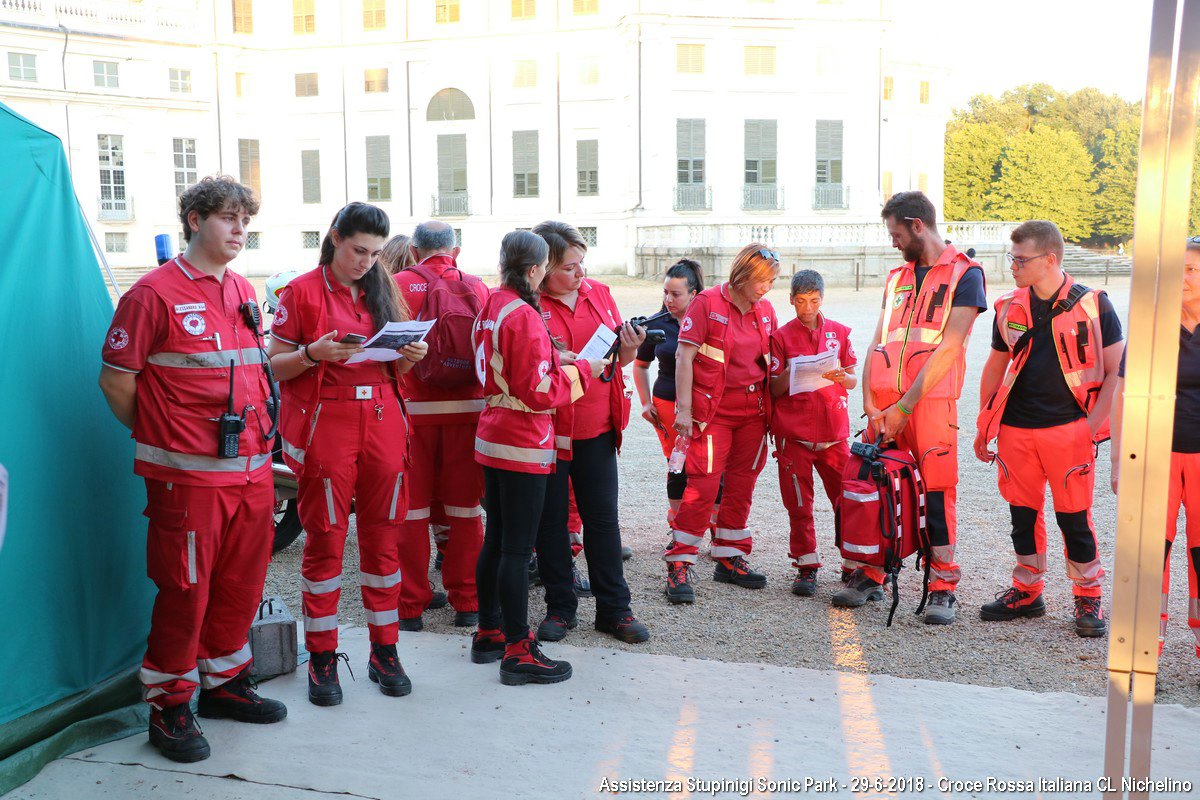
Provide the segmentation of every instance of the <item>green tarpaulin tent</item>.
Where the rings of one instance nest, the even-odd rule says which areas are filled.
[[[0,462],[9,475],[8,518],[0,553],[0,794],[31,778],[46,761],[93,744],[145,729],[145,710],[138,700],[137,668],[144,646],[154,588],[145,575],[144,487],[132,474],[132,441],[111,415],[97,386],[99,352],[114,310],[77,201],[61,141],[0,103],[0,186],[5,187],[0,204],[0,339],[6,346],[0,365]]]

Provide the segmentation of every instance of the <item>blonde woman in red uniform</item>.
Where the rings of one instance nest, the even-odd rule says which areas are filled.
[[[407,510],[406,482],[408,425],[397,378],[423,357],[428,347],[423,342],[404,346],[397,361],[347,363],[350,357],[362,351],[363,338],[346,342],[347,335],[368,338],[388,322],[407,319],[395,282],[378,259],[389,232],[389,221],[382,209],[357,201],[340,210],[323,242],[319,268],[294,279],[282,293],[272,329],[271,362],[281,385],[281,433],[285,458],[299,477],[299,512],[306,534],[301,575],[306,649],[311,653],[309,665],[309,700],[319,706],[337,705],[343,700],[337,669],[338,619],[343,551],[353,502],[360,554],[360,582],[371,644],[367,675],[389,696],[404,696],[412,689],[396,653],[400,575],[398,550],[400,527]]]
[[[579,360],[555,348],[542,317],[537,290],[545,276],[549,249],[544,239],[527,231],[512,231],[502,239],[500,262],[501,283],[486,303],[475,330],[476,365],[484,385],[486,406],[480,417],[474,456],[483,467],[485,482],[486,530],[476,572],[480,624],[472,640],[472,662],[487,663],[502,659],[499,676],[506,685],[561,682],[572,677],[571,665],[542,655],[528,625],[528,564],[541,524],[549,478],[556,466],[555,413],[583,396],[591,380],[603,370],[606,362]],[[558,545],[563,552],[569,549],[564,532]],[[546,543],[537,541],[540,552]]]
[[[746,527],[756,478],[766,464],[769,397],[766,386],[770,361],[770,336],[777,327],[776,313],[766,297],[779,273],[778,254],[757,243],[745,246],[733,260],[729,281],[703,291],[692,301],[680,325],[676,372],[676,431],[691,438],[686,460],[688,482],[672,531],[672,540],[664,555],[668,568],[666,594],[670,603],[693,603],[695,597],[690,575],[724,474],[723,492],[711,553],[716,562],[714,580],[753,589],[765,587],[766,576],[752,570],[744,558],[752,549],[752,535]]]

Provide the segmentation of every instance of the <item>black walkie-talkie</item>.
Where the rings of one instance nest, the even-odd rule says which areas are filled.
[[[231,359],[230,366],[230,386],[227,411],[219,417],[219,432],[217,458],[237,458],[239,454],[239,447],[240,435],[245,427],[245,419],[234,412],[234,396],[235,362]]]

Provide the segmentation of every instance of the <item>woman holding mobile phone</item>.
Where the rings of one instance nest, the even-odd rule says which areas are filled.
[[[281,293],[272,328],[269,352],[273,369],[282,387],[280,430],[285,460],[298,476],[298,507],[306,535],[301,573],[305,646],[309,653],[309,700],[318,706],[338,705],[342,700],[337,664],[338,617],[343,553],[352,502],[356,513],[360,560],[360,580],[371,645],[367,676],[387,695],[404,696],[412,687],[397,656],[400,526],[407,512],[406,480],[408,424],[397,378],[423,357],[428,349],[423,341],[401,347],[398,361],[347,363],[351,356],[364,351],[360,344],[389,322],[409,319],[394,281],[377,259],[390,229],[387,215],[375,206],[355,201],[338,212],[322,244],[319,267],[293,280]]]

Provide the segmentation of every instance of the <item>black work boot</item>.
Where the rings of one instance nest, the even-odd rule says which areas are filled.
[[[187,702],[160,710],[152,707],[149,722],[149,741],[162,755],[171,760],[182,763],[191,763],[207,759],[211,754],[210,746],[196,723]]]
[[[478,626],[479,616],[477,611],[456,611],[453,623],[454,627],[461,627],[472,628]]]
[[[565,661],[554,661],[541,653],[537,643],[531,635],[520,641],[506,646],[500,669],[500,681],[506,685],[522,685],[528,683],[556,683],[569,679],[572,674],[571,665]]]
[[[346,661],[349,670],[348,656],[331,650],[310,653],[308,676],[308,694],[310,702],[319,706],[334,706],[342,703],[343,693],[339,683],[337,662],[339,658]]]
[[[805,597],[810,597],[814,595],[816,591],[816,579],[818,567],[800,567],[796,577],[793,581],[791,591],[794,595]]]
[[[831,598],[831,604],[836,607],[851,608],[861,607],[870,601],[879,601],[883,599],[884,593],[882,585],[868,576],[860,569],[852,573],[844,588],[833,594]]]
[[[630,613],[614,618],[607,618],[597,617],[594,626],[597,631],[609,634],[621,641],[632,644],[648,641],[650,637],[649,628]]]
[[[389,696],[399,697],[409,695],[412,690],[412,684],[398,659],[396,645],[373,644],[371,648],[371,653],[368,663],[368,676],[371,681],[378,684],[382,693]]]
[[[994,601],[984,604],[980,609],[980,619],[988,621],[1007,621],[1022,617],[1042,617],[1045,613],[1045,603],[1040,593],[1034,596],[1015,587],[1011,587],[1006,590],[996,594]]]
[[[930,625],[947,625],[953,623],[956,617],[957,600],[952,590],[936,590],[930,592],[924,616],[924,623]]]
[[[568,618],[556,612],[549,612],[539,625],[537,631],[537,639],[541,641],[560,641],[566,636],[568,631],[576,628],[578,624],[577,618],[573,616]]]
[[[718,558],[713,577],[716,582],[728,583],[750,589],[759,589],[765,587],[767,583],[766,575],[754,571],[742,555],[730,558]]]
[[[506,648],[504,638],[500,629],[479,629],[472,635],[471,654],[471,662],[479,664],[491,663],[502,659]]]
[[[237,721],[263,724],[279,722],[287,717],[287,707],[280,701],[261,697],[255,692],[256,684],[251,680],[248,667],[232,679],[212,689],[201,689],[198,702],[198,715],[207,718],[227,718]]]
[[[665,591],[667,600],[673,604],[694,603],[695,595],[691,580],[691,565],[686,562],[677,561],[675,562],[667,562],[667,568],[668,572]]]
[[[1084,638],[1102,637],[1107,632],[1107,625],[1102,608],[1101,597],[1082,597],[1076,596],[1075,600],[1074,615],[1074,625],[1077,635]]]

